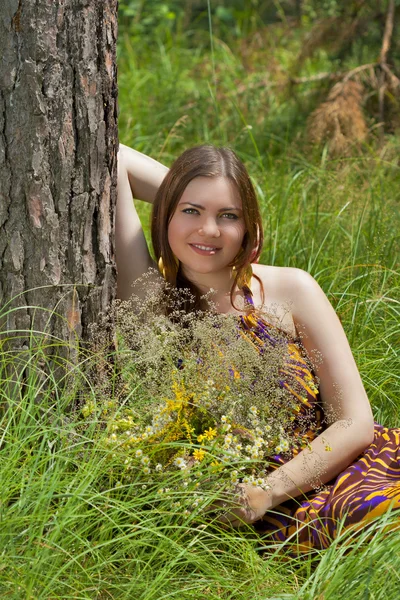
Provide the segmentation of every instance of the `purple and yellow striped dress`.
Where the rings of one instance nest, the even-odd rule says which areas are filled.
[[[285,502],[268,512],[255,525],[256,530],[265,537],[265,542],[283,542],[289,540],[289,551],[298,554],[315,549],[327,548],[337,535],[350,528],[354,530],[362,528],[373,519],[391,509],[400,509],[400,428],[387,428],[375,422],[374,427],[374,441],[346,469],[324,485],[322,490],[311,492]],[[324,413],[314,375],[305,359],[299,342],[282,336],[282,331],[255,314],[251,309],[247,315],[240,317],[242,327],[258,345],[282,343],[287,343],[288,359],[281,371],[282,379],[280,384],[296,395],[299,405],[293,431],[301,437],[300,449],[304,447],[327,428],[324,418]],[[277,454],[270,458],[272,468],[277,468],[292,458],[298,451],[294,450],[289,454]],[[248,304],[254,305],[249,291],[245,294]],[[310,424],[305,430],[304,423]]]

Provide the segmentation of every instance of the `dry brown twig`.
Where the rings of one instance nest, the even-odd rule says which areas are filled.
[[[390,49],[394,26],[395,0],[389,0],[381,49],[378,62],[364,64],[345,72],[323,72],[307,77],[293,77],[288,74],[287,79],[280,81],[271,81],[268,75],[259,81],[239,85],[228,96],[241,94],[257,88],[273,88],[312,83],[328,80],[337,82],[330,91],[327,98],[310,116],[308,120],[308,137],[314,143],[329,143],[329,153],[336,156],[347,155],[351,147],[360,143],[366,139],[368,128],[363,114],[362,105],[364,98],[364,85],[369,88],[375,89],[378,96],[379,108],[379,127],[382,136],[384,130],[385,106],[385,97],[388,91],[397,92],[400,87],[400,80],[393,72],[387,62],[387,57]],[[326,32],[326,27],[331,27],[332,18],[326,26],[315,28],[315,38],[308,41],[307,52],[318,45],[323,37],[322,32]],[[349,30],[342,34],[343,39],[347,39]],[[364,4],[364,0],[360,0],[359,8]],[[369,71],[369,76],[364,76],[365,71]],[[357,20],[351,22],[354,27]]]
[[[330,155],[341,156],[348,154],[350,147],[365,140],[367,133],[367,127],[361,106],[363,87],[361,83],[350,80],[337,82],[329,93],[327,100],[320,105],[310,116],[308,120],[308,132],[310,141],[318,144],[328,142]]]
[[[394,22],[395,0],[389,0],[388,10],[386,18],[384,35],[382,45],[380,56],[380,64],[386,64],[386,60],[388,52],[390,48],[391,41],[393,30]]]
[[[379,106],[379,126],[381,137],[384,133],[385,105],[385,96],[388,90],[396,91],[400,84],[400,80],[392,71],[387,63],[387,58],[390,48],[393,31],[395,6],[394,0],[389,0],[379,62],[362,65],[346,73],[325,73],[309,78],[292,79],[292,83],[306,83],[326,79],[341,79],[329,92],[327,100],[320,105],[310,116],[308,120],[308,137],[314,143],[328,143],[330,155],[341,156],[348,154],[350,148],[356,144],[362,142],[367,137],[367,125],[362,111],[363,89],[359,76],[364,71],[370,70],[370,83],[377,90]]]

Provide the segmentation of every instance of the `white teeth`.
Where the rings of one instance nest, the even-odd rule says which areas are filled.
[[[191,244],[195,247],[202,250],[209,251],[214,251],[218,248],[214,247],[210,247],[202,246],[194,244]]]

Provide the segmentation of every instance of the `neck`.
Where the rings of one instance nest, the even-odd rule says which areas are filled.
[[[230,300],[231,289],[235,278],[231,268],[229,268],[216,272],[203,274],[184,269],[183,274],[187,279],[197,287],[201,294],[206,294],[212,290],[214,292],[210,299],[211,303],[215,305],[217,312],[226,313],[235,312]],[[242,296],[242,292],[236,289],[233,295],[235,306]]]
[[[218,297],[229,296],[234,280],[234,276],[231,268],[227,268],[220,271],[205,274],[194,272],[188,269],[183,269],[183,275],[199,289],[202,294],[207,294],[212,288]]]

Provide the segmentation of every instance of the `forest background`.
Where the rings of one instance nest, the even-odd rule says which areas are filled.
[[[260,199],[266,236],[261,262],[303,268],[317,279],[337,311],[348,336],[378,423],[399,427],[400,279],[398,269],[400,217],[399,137],[400,125],[400,0],[308,0],[160,1],[121,0],[119,7],[118,75],[120,140],[168,165],[187,147],[206,142],[232,146],[248,167]],[[73,415],[68,407],[84,374],[74,370],[75,385],[58,398],[56,382],[43,391],[41,377],[31,379],[23,400],[2,417],[2,442],[10,440],[0,479],[4,495],[1,507],[3,541],[0,562],[0,591],[4,598],[139,598],[145,600],[175,599],[335,599],[345,594],[350,599],[398,599],[400,564],[398,534],[383,535],[389,515],[375,522],[371,530],[332,544],[328,550],[297,558],[286,555],[286,546],[267,546],[249,530],[240,532],[199,525],[199,514],[182,518],[180,508],[156,502],[153,492],[134,483],[104,487],[104,449],[96,439],[97,417],[93,415],[82,424],[82,414]],[[137,203],[148,238],[149,205]],[[115,471],[124,468],[123,457],[113,455]]]

